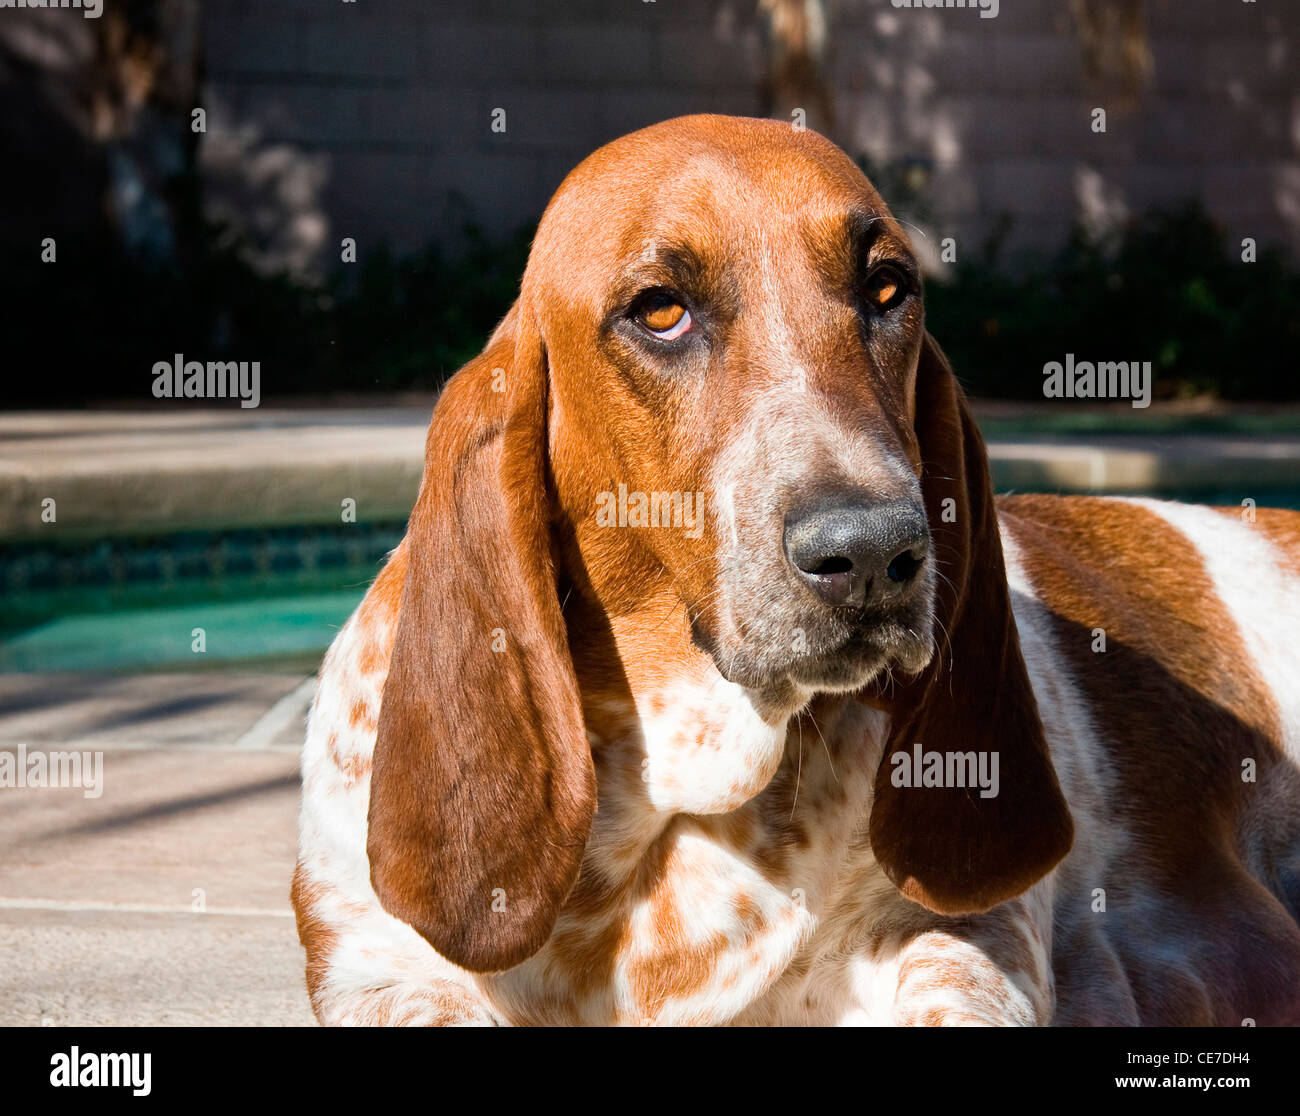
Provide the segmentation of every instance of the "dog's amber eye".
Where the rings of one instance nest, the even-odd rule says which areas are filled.
[[[658,337],[665,340],[673,340],[688,331],[692,322],[689,311],[668,294],[654,294],[644,301],[638,309],[637,316],[643,326]]]
[[[882,267],[873,272],[868,278],[865,292],[868,303],[877,310],[887,310],[898,304],[906,294],[904,281],[898,272],[888,267]]]

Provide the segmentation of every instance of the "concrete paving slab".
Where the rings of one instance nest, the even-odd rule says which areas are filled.
[[[129,748],[168,746],[231,748],[256,728],[261,745],[296,749],[301,745],[311,693],[310,685],[298,695],[300,709],[265,740],[266,726],[258,726],[259,719],[278,703],[301,689],[308,680],[303,675],[206,672],[124,675],[66,673],[0,674],[0,744],[75,743],[82,747]]]
[[[288,893],[295,856],[302,722],[314,683],[299,676],[195,674],[157,676],[0,676],[0,764],[31,766],[33,755],[79,752],[73,785],[0,787],[0,1025],[305,1024],[312,1022]]]
[[[297,756],[288,752],[180,751],[162,749],[102,752],[97,787],[3,787],[0,796],[0,901],[55,900],[65,903],[132,903],[186,911],[200,901],[205,907],[285,913],[296,850],[296,822],[299,788]]]
[[[302,957],[291,919],[273,917],[0,909],[0,1025],[247,1026],[310,1025],[314,1023],[303,981]]]
[[[1300,488],[1300,437],[1284,435],[1254,437],[1190,435],[1155,437],[1095,434],[1069,437],[1041,435],[991,441],[988,446],[991,472],[998,489],[1053,489],[1068,492],[1137,492],[1155,494],[1202,489],[1228,491],[1236,489],[1262,496],[1270,490]]]
[[[415,497],[422,469],[424,439],[433,406],[428,405],[361,409],[214,409],[87,413],[39,412],[0,415],[0,538],[44,540],[161,530],[172,531],[219,526],[224,528],[340,523],[342,499],[354,499],[358,518],[366,521],[405,520]],[[55,499],[56,523],[41,522],[42,500]]]

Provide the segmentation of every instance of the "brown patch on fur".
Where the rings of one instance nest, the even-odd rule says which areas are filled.
[[[370,772],[371,766],[370,756],[358,755],[344,756],[338,748],[338,738],[336,733],[330,732],[326,744],[327,756],[344,778],[349,788],[356,786]]]
[[[358,667],[363,677],[387,673],[396,632],[402,591],[407,566],[405,542],[392,552],[392,554],[358,608],[355,621],[360,631],[365,634],[358,657]]]
[[[1061,650],[1090,698],[1093,718],[1121,771],[1126,801],[1114,805],[1127,810],[1153,860],[1171,876],[1196,867],[1211,848],[1216,856],[1235,844],[1235,819],[1251,790],[1240,778],[1242,758],[1254,757],[1264,768],[1276,761],[1280,727],[1273,695],[1253,671],[1250,658],[1192,543],[1151,511],[1131,504],[1100,499],[1018,496],[1002,501],[1035,590],[1055,618]],[[1094,628],[1105,629],[1107,651],[1091,651]]]
[[[924,990],[938,988],[953,989],[970,997],[979,989],[980,982],[973,972],[972,960],[969,956],[953,957],[936,956],[932,954],[921,954],[909,957],[900,968],[898,982],[900,994],[905,993],[910,994]],[[990,965],[988,969],[996,976],[996,970]]]
[[[580,996],[609,985],[615,965],[622,959],[634,1000],[647,1020],[653,1017],[666,1000],[685,998],[704,987],[730,943],[724,934],[714,934],[703,944],[688,944],[678,905],[678,888],[689,885],[691,869],[676,850],[669,835],[652,846],[626,887],[610,892],[589,891],[577,896],[565,909],[581,915],[584,926],[600,926],[595,934],[560,933],[553,937],[551,954],[564,965]],[[629,938],[628,912],[641,903],[648,907],[649,936]]]
[[[757,929],[761,921],[761,911],[750,895],[742,894],[735,899],[734,904],[735,913],[740,922],[749,930]]]
[[[647,953],[629,958],[626,967],[628,981],[634,999],[647,1017],[652,1017],[666,1001],[685,999],[698,992],[708,984],[719,961],[731,946],[728,938],[720,932],[713,934],[701,945],[684,941],[684,930],[673,907],[658,925],[659,935]]]
[[[628,935],[623,892],[597,884],[591,877],[583,875],[565,905],[565,920],[548,942],[548,953],[554,965],[561,973],[577,999],[589,998],[611,982],[617,957]]]
[[[377,723],[373,717],[369,704],[363,699],[358,698],[353,704],[349,715],[350,725],[368,732],[374,731],[377,727]]]
[[[331,956],[337,944],[337,933],[316,915],[315,907],[331,888],[320,883],[308,881],[300,862],[293,873],[290,896],[295,915],[298,938],[306,953],[305,983],[314,1009],[319,1016],[321,1008],[320,998],[328,976]]]
[[[1239,1024],[1242,1013],[1277,1023],[1297,1011],[1293,992],[1278,989],[1300,966],[1300,931],[1278,901],[1242,865],[1252,859],[1243,823],[1257,795],[1281,762],[1279,714],[1271,692],[1255,671],[1240,635],[1192,543],[1170,524],[1141,506],[1100,499],[1017,496],[1001,505],[1035,590],[1051,613],[1059,649],[1090,706],[1090,716],[1116,773],[1117,792],[1106,807],[1132,836],[1126,862],[1114,867],[1108,885],[1108,919],[1122,918],[1136,903],[1144,904],[1113,940],[1143,1022],[1181,1025],[1210,1022]],[[1180,924],[1195,928],[1199,947],[1188,939],[1185,964],[1157,965],[1143,952],[1142,929],[1160,908],[1178,910]],[[1243,782],[1242,761],[1256,760],[1258,783]],[[1106,630],[1106,652],[1091,651],[1093,628]],[[1207,1006],[1205,987],[1216,988],[1216,1006]]]
[[[947,1027],[958,1026],[974,1026],[987,1025],[988,1021],[973,1013],[956,1006],[937,1005],[928,1007],[920,1013],[910,1012],[905,1009],[901,1011],[896,1021],[901,1026]]]

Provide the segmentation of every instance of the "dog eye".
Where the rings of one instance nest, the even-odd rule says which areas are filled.
[[[905,280],[899,272],[890,266],[879,267],[868,276],[864,293],[867,301],[874,310],[887,311],[900,303],[908,293]]]
[[[682,336],[691,329],[692,319],[690,312],[670,294],[657,291],[644,299],[638,306],[635,313],[636,320],[648,331],[660,340],[670,341]]]

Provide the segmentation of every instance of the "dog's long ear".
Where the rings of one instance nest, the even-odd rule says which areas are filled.
[[[922,485],[939,572],[936,602],[936,656],[927,669],[886,696],[893,720],[890,739],[876,776],[876,795],[870,822],[871,845],[887,874],[906,896],[939,913],[957,915],[981,912],[1024,891],[1066,855],[1072,842],[1072,823],[1051,762],[1013,618],[985,448],[962,392],[943,353],[928,334],[924,337],[917,375],[915,425],[923,463]],[[926,786],[915,770],[907,777],[918,743],[926,754],[955,752],[984,754],[987,774],[998,759],[997,795],[983,798],[979,787]]]
[[[595,807],[595,777],[557,593],[550,540],[546,461],[547,373],[542,343],[521,297],[481,355],[453,376],[435,409],[427,441],[425,475],[404,543],[407,566],[395,641],[381,706],[371,780],[368,845],[373,888],[387,911],[413,926],[443,956],[469,971],[499,971],[517,964],[541,949],[576,878]]]

